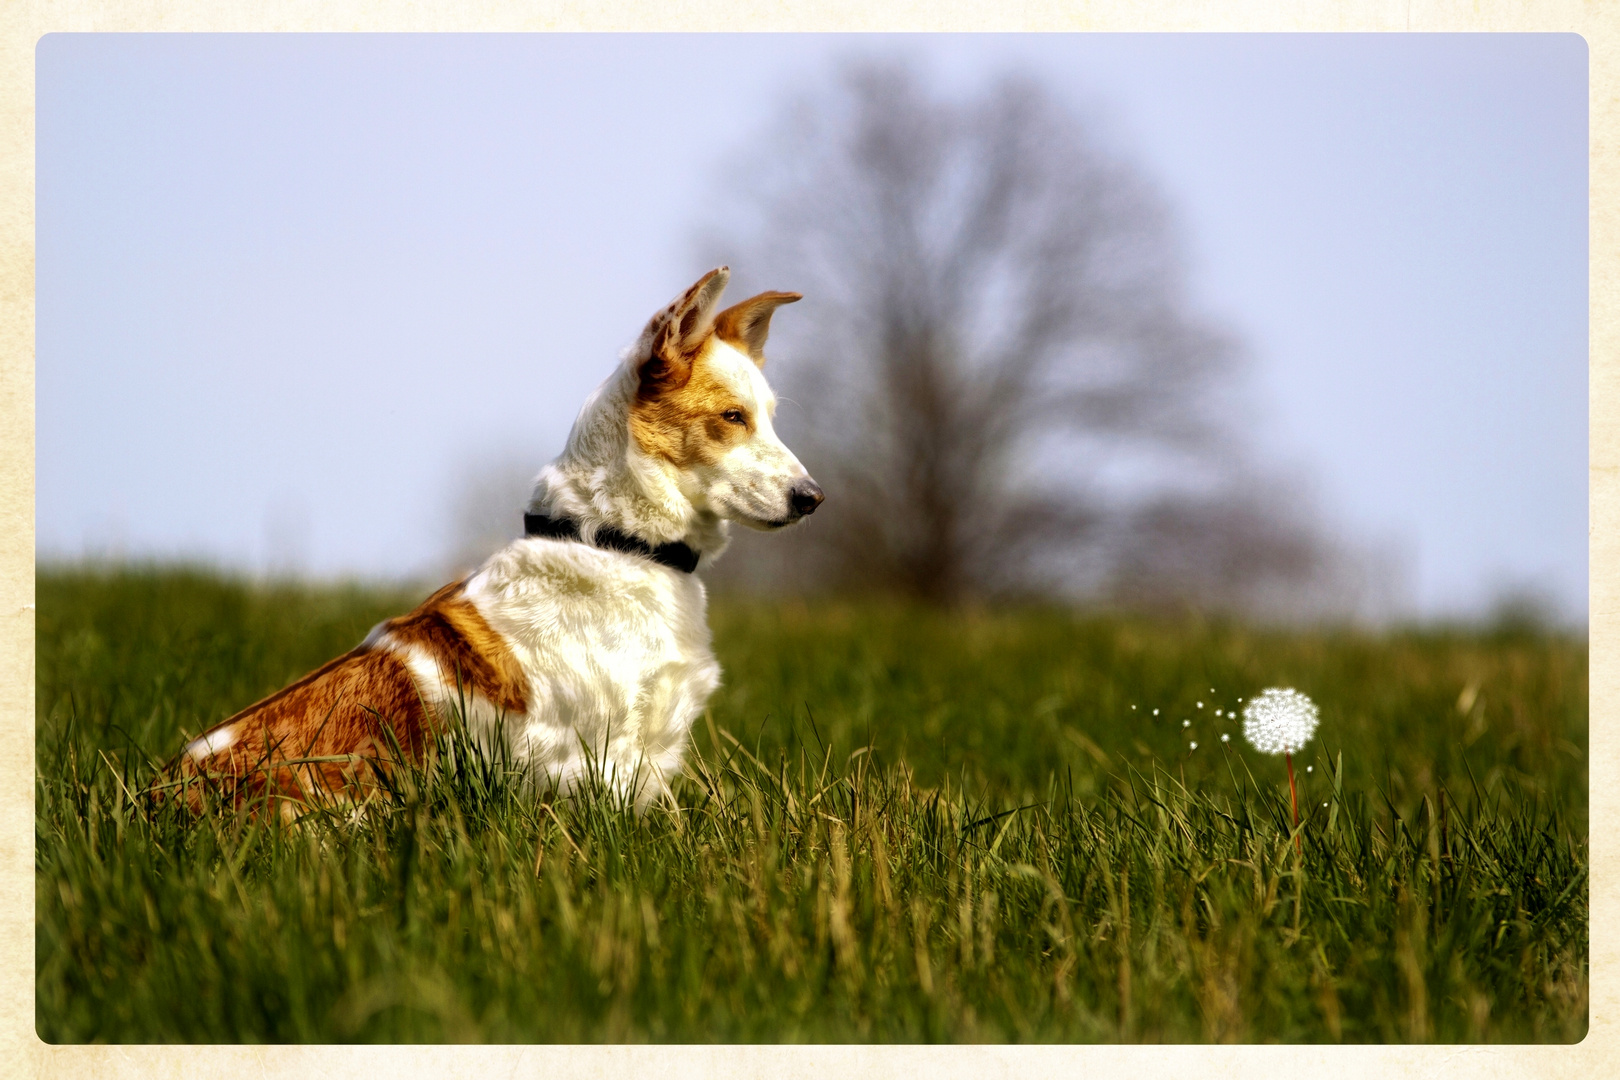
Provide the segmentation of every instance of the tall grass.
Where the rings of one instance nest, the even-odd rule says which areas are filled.
[[[39,584],[37,1029],[47,1041],[1133,1040],[1572,1041],[1585,1034],[1587,1005],[1586,644],[1533,632],[1271,633],[1192,622],[1171,625],[1043,611],[940,614],[877,604],[716,607],[717,648],[729,678],[700,731],[678,799],[639,818],[606,790],[560,799],[537,795],[505,761],[466,751],[403,779],[384,804],[361,816],[314,814],[299,822],[153,808],[135,795],[181,738],[342,650],[413,598],[357,590],[257,589],[193,573],[42,573]],[[1296,851],[1280,763],[1218,739],[1240,725],[1213,712],[1273,682],[1299,686],[1324,706],[1320,739],[1300,758],[1303,814]]]

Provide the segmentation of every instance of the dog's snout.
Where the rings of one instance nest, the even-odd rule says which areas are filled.
[[[817,483],[807,476],[794,484],[790,494],[790,504],[795,514],[802,516],[812,514],[824,499],[824,493]]]

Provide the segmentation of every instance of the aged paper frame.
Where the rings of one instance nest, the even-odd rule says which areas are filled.
[[[0,521],[0,715],[12,741],[0,745],[0,958],[6,978],[0,985],[0,1074],[75,1078],[388,1076],[454,1078],[659,1075],[667,1080],[732,1076],[1059,1077],[1093,1069],[1139,1076],[1234,1076],[1260,1068],[1289,1073],[1501,1077],[1609,1075],[1620,1055],[1616,942],[1620,911],[1614,827],[1620,823],[1620,764],[1609,712],[1620,698],[1616,608],[1620,601],[1616,519],[1620,514],[1620,322],[1615,297],[1620,268],[1620,7],[1600,0],[1405,0],[1349,0],[1282,5],[1272,0],[1070,0],[999,4],[991,0],[945,0],[936,4],[736,0],[631,1],[614,5],[566,0],[170,0],[34,0],[0,7]],[[50,1046],[34,1031],[33,730],[34,714],[34,49],[44,33],[81,31],[286,31],[547,32],[614,31],[924,31],[1575,32],[1586,38],[1590,57],[1590,430],[1589,475],[1591,696],[1590,791],[1592,902],[1590,1025],[1586,1039],[1572,1046],[1144,1047],[1128,1046],[582,1046],[379,1047],[375,1046]]]

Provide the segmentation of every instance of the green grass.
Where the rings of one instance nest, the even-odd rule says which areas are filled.
[[[48,1042],[776,1040],[1573,1041],[1585,1036],[1588,1005],[1587,644],[1525,629],[1385,633],[1264,631],[1197,621],[1166,623],[1042,610],[939,613],[885,604],[717,604],[712,620],[727,679],[697,737],[678,807],[637,819],[601,792],[553,802],[526,794],[497,760],[416,776],[387,809],[355,823],[313,816],[295,825],[215,814],[192,820],[130,799],[183,738],[353,645],[373,623],[419,597],[358,589],[253,587],[187,571],[45,571],[38,578],[37,1031]],[[1238,721],[1212,715],[1268,685],[1295,685],[1323,707],[1318,739],[1300,757],[1302,855],[1291,838],[1284,765],[1243,745]]]

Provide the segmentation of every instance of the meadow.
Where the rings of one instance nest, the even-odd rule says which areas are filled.
[[[1046,608],[934,611],[883,601],[716,601],[712,621],[727,680],[700,726],[676,803],[638,818],[603,791],[541,798],[504,761],[472,756],[404,777],[384,805],[358,821],[315,813],[296,823],[151,805],[140,792],[184,738],[354,645],[373,623],[420,600],[410,591],[247,583],[182,569],[41,568],[37,586],[36,1027],[46,1042],[533,1041],[1579,1041],[1588,1029],[1587,641],[1527,624],[1382,631],[1263,629],[1190,617],[1160,620]],[[1295,686],[1322,706],[1317,738],[1296,759],[1303,822],[1293,830],[1283,761],[1253,752],[1231,712],[1266,686]]]

